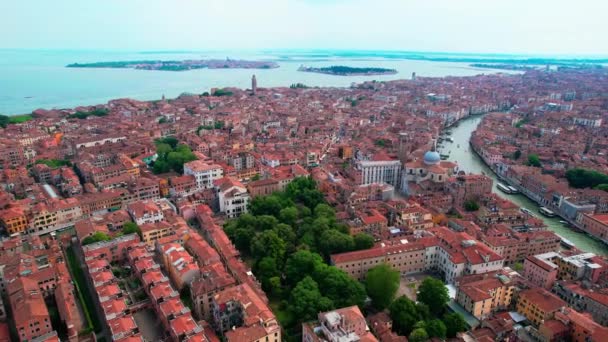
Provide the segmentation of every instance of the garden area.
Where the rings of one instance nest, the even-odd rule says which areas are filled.
[[[399,332],[407,336],[416,331],[413,337],[424,332],[429,336],[454,336],[456,331],[465,330],[460,324],[462,318],[445,312],[447,301],[447,291],[440,280],[446,295],[435,287],[436,283],[431,283],[432,296],[426,296],[430,301],[417,304],[405,297],[401,297],[394,301],[400,282],[400,274],[384,264],[370,271],[366,282],[362,283],[350,277],[346,272],[328,264],[331,254],[371,248],[374,242],[372,237],[366,234],[350,235],[348,227],[337,221],[334,210],[329,206],[311,178],[296,178],[281,192],[255,198],[251,203],[249,213],[227,222],[224,227],[226,233],[240,251],[245,259],[250,260],[253,272],[269,297],[271,308],[284,329],[285,340],[294,341],[300,339],[301,323],[317,319],[317,313],[355,305],[369,312],[389,309]],[[420,285],[421,292],[425,284],[436,279],[430,278]],[[372,299],[372,305],[365,305],[368,297]]]
[[[373,237],[366,235],[349,236],[348,227],[337,222],[334,210],[325,203],[323,195],[316,187],[315,181],[310,178],[297,178],[283,191],[267,196],[255,198],[251,203],[250,212],[226,223],[224,228],[227,234],[246,259],[251,260],[252,269],[270,299],[272,308],[285,331],[286,340],[298,340],[302,322],[314,320],[319,312],[354,305],[363,305],[367,296],[363,285],[337,268],[328,264],[329,256],[336,253],[368,248],[373,245]]]
[[[24,114],[22,115],[16,115],[12,116],[0,115],[0,127],[5,128],[10,124],[16,124],[23,123],[29,121],[33,119],[33,116],[30,114]]]
[[[132,305],[148,299],[148,297],[145,291],[139,278],[134,275],[132,271],[130,266],[126,265],[122,265],[119,263],[113,262],[111,265],[111,270],[113,274],[118,280],[118,286],[123,292],[127,294],[126,299],[128,305]]]
[[[422,342],[432,338],[442,339],[455,337],[457,333],[467,329],[467,325],[461,314],[449,312],[447,304],[450,300],[447,289],[442,281],[433,277],[427,276],[420,282],[418,278],[406,283],[401,280],[400,273],[384,263],[369,270],[365,282],[367,293],[372,301],[371,307],[367,311],[380,311],[387,310],[393,322],[393,330],[400,335],[407,336],[409,341],[416,342]],[[395,299],[400,288],[408,293]]]
[[[178,140],[174,137],[166,137],[155,141],[157,157],[152,166],[154,174],[160,174],[172,171],[179,173],[183,173],[183,165],[188,162],[196,160],[196,157],[189,147],[184,144],[178,144]]]
[[[35,161],[35,164],[43,164],[48,166],[53,169],[56,169],[65,166],[71,167],[72,163],[68,160],[50,159],[40,159]]]

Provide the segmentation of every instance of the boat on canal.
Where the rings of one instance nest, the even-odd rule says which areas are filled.
[[[510,190],[512,194],[516,194],[519,193],[519,190],[516,188],[512,186],[507,186]]]
[[[564,247],[568,249],[571,249],[575,247],[575,244],[571,241],[558,234],[556,234],[560,239],[560,244]]]
[[[562,238],[561,241],[560,241],[563,246],[569,249],[576,247],[574,243],[568,239]]]
[[[522,207],[521,206],[520,211],[531,216],[535,216],[532,211],[524,207]]]
[[[507,186],[501,183],[497,183],[497,188],[501,191],[508,194],[513,194],[513,193],[509,186]]]
[[[556,215],[553,211],[545,207],[540,207],[539,210],[540,213],[547,217],[555,217]]]
[[[529,208],[528,212],[521,211],[527,215],[530,215],[543,221],[546,225],[548,230],[558,233],[567,239],[576,243],[576,248],[586,252],[592,252],[599,255],[608,255],[608,249],[606,245],[590,237],[582,231],[574,224],[568,224],[560,223],[559,220],[565,220],[558,215],[554,218],[549,218],[538,213],[538,204],[524,195],[520,189],[519,193],[522,195],[508,194],[493,187],[498,196],[508,199],[520,207],[525,207]],[[459,169],[463,170],[469,173],[481,174],[485,172],[489,177],[493,179],[495,187],[499,182],[505,185],[510,184],[509,180],[504,177],[500,177],[500,173],[488,172],[491,170],[478,155],[474,153],[473,148],[468,146],[459,141],[469,141],[471,135],[481,121],[481,116],[463,119],[460,123],[459,127],[452,126],[450,129],[452,137],[457,138],[462,148],[454,149],[450,155],[450,160],[457,160],[459,164]],[[447,137],[442,133],[444,139]],[[446,152],[447,153],[448,148],[444,148]]]

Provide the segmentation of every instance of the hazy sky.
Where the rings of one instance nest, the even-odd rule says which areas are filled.
[[[569,54],[595,54],[608,55],[608,1],[602,0],[290,0],[0,0],[0,48],[115,49],[251,49],[294,48],[378,49],[420,51],[503,52],[510,53]]]

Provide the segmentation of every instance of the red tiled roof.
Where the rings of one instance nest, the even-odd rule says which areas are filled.
[[[135,330],[137,327],[133,318],[130,314],[126,316],[124,316],[117,318],[113,319],[108,322],[112,335],[124,334],[129,332]]]
[[[191,315],[189,313],[178,317],[171,321],[170,326],[171,324],[171,329],[174,336],[180,336],[183,334],[187,334],[193,332],[198,326]]]
[[[377,246],[370,249],[362,250],[331,255],[331,257],[333,264],[339,264],[359,260],[374,258],[396,253],[416,251],[419,250],[424,251],[424,245],[419,243],[407,243],[405,244],[390,245],[385,247]]]
[[[125,312],[127,308],[127,306],[124,299],[116,299],[112,300],[101,303],[101,306],[106,316],[108,316],[112,314],[119,314]]]
[[[539,308],[545,312],[553,312],[558,310],[562,307],[567,306],[567,303],[562,300],[553,294],[544,289],[540,288],[532,288],[520,292],[519,296],[520,300],[526,299],[533,305]]]

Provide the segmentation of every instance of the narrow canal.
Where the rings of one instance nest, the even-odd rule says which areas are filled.
[[[458,126],[451,128],[453,142],[444,141],[439,148],[440,153],[445,154],[449,154],[449,159],[458,163],[460,169],[470,173],[483,173],[494,179],[493,192],[504,198],[508,199],[521,207],[525,207],[532,211],[535,215],[543,220],[550,230],[574,243],[581,250],[587,252],[591,252],[602,255],[608,255],[608,248],[602,243],[593,239],[585,234],[576,232],[568,228],[560,222],[560,218],[547,218],[538,213],[539,206],[535,203],[523,195],[506,194],[500,191],[496,187],[498,181],[496,176],[484,163],[479,156],[472,151],[469,145],[469,140],[472,133],[480,123],[482,118],[481,116],[476,116],[465,119],[459,122]]]

